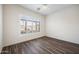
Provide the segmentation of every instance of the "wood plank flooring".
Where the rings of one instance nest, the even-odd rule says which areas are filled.
[[[39,38],[32,40],[26,42],[20,43],[13,45],[5,47],[2,49],[2,54],[79,54],[79,45],[78,44],[74,44],[69,42],[64,41],[53,38],[47,37],[44,36],[44,37]]]

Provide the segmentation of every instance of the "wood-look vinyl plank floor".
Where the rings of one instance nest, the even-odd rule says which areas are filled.
[[[2,54],[79,54],[79,45],[77,44],[72,43],[60,40],[57,39],[44,36],[44,37],[39,38],[25,42],[20,43],[9,46],[3,47],[2,52]]]

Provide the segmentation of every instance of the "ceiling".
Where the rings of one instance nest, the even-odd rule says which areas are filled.
[[[65,8],[69,6],[69,4],[19,4],[22,6],[25,8],[26,8],[35,12],[39,13],[43,15],[48,15],[57,11],[61,9]]]

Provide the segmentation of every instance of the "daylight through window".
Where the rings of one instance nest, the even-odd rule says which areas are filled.
[[[20,21],[21,27],[21,33],[31,33],[36,32],[40,32],[40,21],[36,21],[28,20],[22,20]]]

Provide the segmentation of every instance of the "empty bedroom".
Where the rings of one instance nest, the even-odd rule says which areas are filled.
[[[1,4],[0,7],[0,53],[3,54],[79,54],[79,5],[77,4]]]

